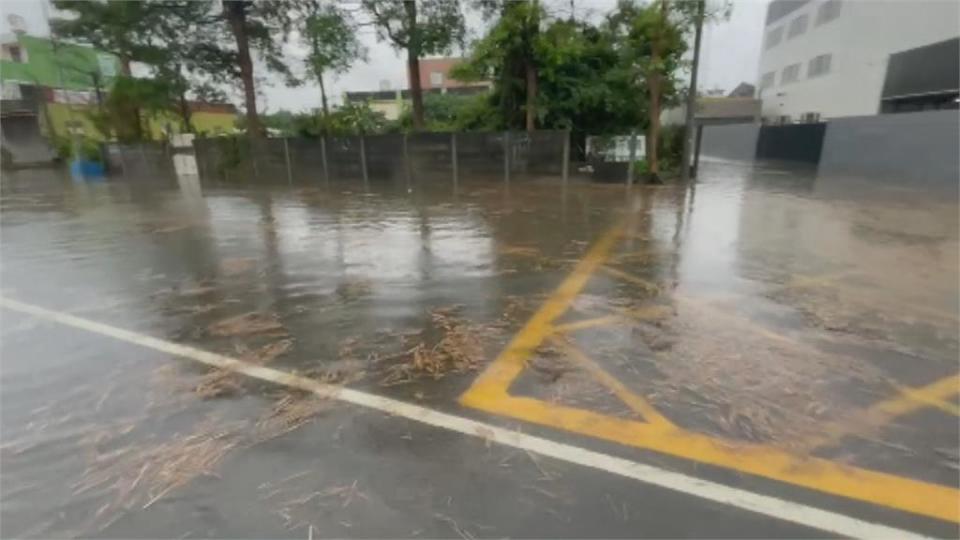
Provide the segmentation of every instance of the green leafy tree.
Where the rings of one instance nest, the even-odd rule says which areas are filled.
[[[501,114],[508,128],[524,127],[528,130],[534,130],[541,112],[537,109],[538,87],[538,54],[541,22],[545,15],[541,6],[537,0],[484,0],[478,4],[487,19],[494,19],[492,27],[482,39],[474,43],[470,61],[458,67],[453,74],[459,79],[468,80],[492,78],[496,83],[496,96]]]
[[[643,89],[643,82],[632,75],[622,56],[618,52],[612,34],[588,23],[567,19],[554,21],[542,32],[537,51],[540,82],[540,121],[544,127],[555,129],[570,129],[581,134],[610,134],[621,133],[644,122],[646,101],[636,98]]]
[[[116,78],[106,97],[98,109],[89,114],[90,119],[101,133],[112,133],[115,138],[122,142],[130,142],[142,140],[142,135],[145,131],[141,110],[149,113],[168,112],[172,111],[172,104],[169,99],[171,91],[166,82],[149,79],[140,79],[124,76]]]
[[[549,20],[538,31],[532,51],[523,54],[532,54],[537,70],[536,126],[552,129],[571,129],[579,139],[586,134],[607,134],[620,133],[645,122],[646,101],[636,97],[644,91],[644,81],[634,73],[625,55],[621,54],[616,38],[607,25],[596,26],[587,22],[566,18]],[[494,88],[487,99],[487,107],[484,111],[478,106],[463,111],[459,124],[478,129],[514,129],[527,125],[526,84],[524,70],[515,68],[524,64],[517,61],[510,48],[524,41],[515,34],[524,32],[522,26],[511,24],[509,19],[501,18],[482,39],[475,42],[468,61],[454,68],[454,76],[463,80],[493,78]]]
[[[465,35],[464,21],[458,0],[361,0],[362,6],[370,16],[377,29],[378,38],[387,41],[397,50],[406,50],[408,71],[413,109],[413,125],[415,130],[422,130],[425,124],[422,87],[420,81],[420,68],[419,61],[422,56],[430,54],[450,54],[454,45],[462,43]]]
[[[93,2],[84,0],[54,0],[53,4],[56,9],[70,14],[71,18],[59,18],[51,20],[52,31],[59,37],[92,45],[96,48],[115,55],[119,58],[123,74],[131,77],[131,63],[136,61],[152,63],[162,52],[148,38],[152,33],[160,8],[159,4],[147,2],[132,2],[121,0],[110,0]]]
[[[187,93],[208,98],[214,97],[209,81],[204,78],[205,73],[219,74],[227,58],[212,40],[209,27],[218,23],[211,3],[202,1],[153,0],[136,2],[111,0],[102,2],[55,0],[56,8],[71,14],[70,18],[54,19],[52,23],[54,31],[59,37],[87,44],[116,55],[120,60],[124,77],[131,77],[130,66],[134,61],[152,69],[151,82],[140,83],[140,93],[148,87],[152,98],[160,97],[155,93],[163,88],[170,103],[169,109],[181,116],[184,130],[192,131]],[[124,93],[112,102],[116,108],[120,102],[126,113],[139,118],[140,106],[129,100],[134,83],[127,81],[116,86],[117,90]],[[131,136],[126,127],[132,126],[140,130],[143,122],[139,119],[127,121],[116,116],[114,110],[100,116],[123,123],[117,129],[124,132],[122,138]],[[116,131],[111,124],[103,126],[107,133]],[[132,136],[142,138],[142,131],[136,131]],[[218,51],[214,57],[210,50]]]
[[[387,131],[391,128],[391,124],[382,112],[372,110],[367,104],[349,103],[334,110],[328,114],[318,114],[300,115],[295,118],[293,124],[297,134],[308,137],[317,137],[327,135],[356,135],[380,133]]]
[[[234,41],[234,48],[227,53],[212,45],[208,50],[212,63],[223,62],[222,71],[233,72],[239,79],[243,88],[247,130],[253,138],[263,137],[263,127],[258,114],[253,59],[250,51],[255,49],[268,68],[286,77],[288,82],[296,82],[285,62],[281,48],[293,28],[297,5],[296,0],[273,0],[266,2],[254,2],[247,0],[222,0],[222,17],[226,22]]]
[[[609,22],[623,42],[622,53],[633,60],[632,65],[638,74],[644,78],[647,88],[648,110],[646,160],[650,178],[658,182],[660,172],[658,150],[660,134],[660,116],[665,98],[676,95],[676,74],[686,48],[681,27],[670,16],[670,3],[666,0],[657,0],[651,4],[643,6],[635,4],[629,0],[622,0]]]
[[[631,70],[645,80],[648,105],[646,157],[650,180],[658,183],[661,170],[660,157],[661,131],[660,118],[663,108],[678,103],[680,76],[685,65],[683,56],[687,50],[687,40],[700,16],[698,2],[655,0],[651,4],[642,5],[630,0],[621,0],[616,10],[607,20],[611,30],[619,41],[621,53],[627,59]],[[730,4],[724,1],[716,3],[703,15],[706,20],[714,20],[729,16]]]
[[[149,38],[158,15],[157,5],[145,2],[129,2],[121,0],[109,0],[102,2],[95,2],[71,0],[53,0],[55,9],[71,14],[70,18],[59,18],[51,20],[51,30],[58,38],[91,45],[97,49],[116,55],[120,61],[122,75],[131,77],[131,63],[135,61],[153,63],[162,55],[162,50],[153,44]],[[139,107],[134,103],[130,103],[128,113],[136,118],[126,124],[133,127],[132,138],[143,139]],[[99,77],[95,82],[99,89]]]
[[[476,107],[475,103],[479,100],[486,101],[486,96],[482,95],[472,96],[467,96],[452,94],[426,94],[424,98],[424,114],[425,126],[428,131],[454,131],[473,127],[464,125],[469,114],[470,107]],[[398,120],[399,127],[405,130],[413,128],[413,117],[411,108],[405,107]],[[485,115],[490,110],[484,107]]]
[[[325,75],[331,74],[335,75],[345,73],[356,60],[366,60],[366,48],[358,41],[356,24],[352,21],[348,12],[332,3],[323,3],[319,0],[310,0],[308,6],[308,14],[303,20],[302,36],[309,49],[306,62],[309,71],[317,81],[320,89],[322,110],[325,115],[329,114],[329,110],[325,84]]]

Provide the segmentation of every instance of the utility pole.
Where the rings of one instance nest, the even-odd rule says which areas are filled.
[[[700,57],[700,52],[706,0],[697,0],[697,10],[695,20],[695,35],[690,84],[687,98],[681,164],[681,181],[688,181],[690,177],[690,161],[692,145],[693,127],[697,98],[697,79]]]

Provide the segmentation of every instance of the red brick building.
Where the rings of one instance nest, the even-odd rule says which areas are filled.
[[[420,81],[421,87],[424,91],[438,89],[442,90],[455,89],[464,89],[468,88],[473,89],[485,89],[490,87],[490,83],[486,81],[463,82],[453,78],[448,74],[454,66],[463,61],[463,58],[426,58],[420,60]]]

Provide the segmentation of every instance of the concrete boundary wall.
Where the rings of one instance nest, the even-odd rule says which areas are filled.
[[[539,130],[534,132],[487,132],[388,134],[315,138],[294,137],[265,139],[255,143],[244,137],[197,138],[194,142],[200,176],[212,180],[232,180],[294,183],[323,181],[330,179],[387,180],[407,183],[414,177],[421,179],[430,177],[457,178],[461,175],[525,176],[560,175],[567,170],[563,162],[569,151],[569,132],[561,130]]]
[[[701,155],[736,160],[746,160],[753,161],[756,157],[757,143],[760,131],[760,124],[749,124],[709,125],[703,127]]]
[[[956,192],[960,181],[960,112],[953,110],[929,111],[831,119],[826,124],[821,151],[816,162],[819,176],[849,176],[868,177],[872,181],[909,187],[922,186]],[[701,156],[747,161],[762,160],[766,157],[759,144],[764,127],[757,124],[704,126]],[[779,130],[804,129],[805,125],[777,126]]]
[[[822,175],[867,175],[879,181],[898,183],[905,182],[932,187],[947,188],[955,192],[960,181],[960,158],[957,153],[960,146],[960,112],[953,109],[861,117],[840,118],[828,122],[818,173]]]

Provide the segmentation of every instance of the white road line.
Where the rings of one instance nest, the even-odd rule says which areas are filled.
[[[167,341],[64,313],[6,298],[0,297],[0,306],[55,322],[270,382],[311,392],[320,396],[341,401],[456,432],[485,439],[502,445],[529,451],[544,456],[617,475],[740,509],[847,537],[860,538],[925,538],[915,533],[870,522],[797,503],[732,487],[648,465],[527,434],[362,391],[326,384],[275,369],[255,365],[230,357]]]

